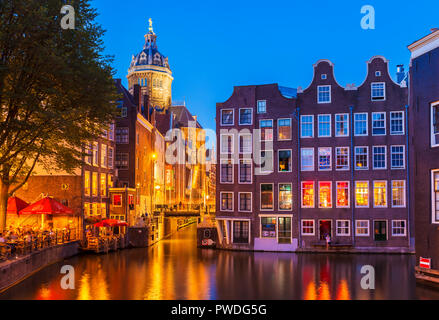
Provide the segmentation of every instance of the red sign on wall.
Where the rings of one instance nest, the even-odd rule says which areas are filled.
[[[426,258],[420,257],[420,261],[419,265],[421,268],[430,269],[431,269],[431,260],[430,258]]]

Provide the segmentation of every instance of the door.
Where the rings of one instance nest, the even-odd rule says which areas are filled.
[[[319,228],[320,232],[320,240],[326,240],[326,235],[329,235],[332,239],[332,221],[330,220],[320,220],[320,224]]]
[[[278,220],[278,243],[288,244],[291,243],[291,218],[289,217],[279,217]]]
[[[377,241],[386,241],[387,239],[387,221],[375,221],[374,224],[374,240]]]

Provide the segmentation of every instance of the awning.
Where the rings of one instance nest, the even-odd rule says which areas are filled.
[[[46,197],[30,205],[24,209],[18,212],[20,215],[43,214],[53,215],[56,214],[74,214],[73,210],[63,205],[59,202],[50,197]]]

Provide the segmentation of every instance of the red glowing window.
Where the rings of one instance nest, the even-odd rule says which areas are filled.
[[[331,208],[332,206],[332,196],[331,187],[332,183],[330,182],[319,182],[319,208]]]
[[[349,182],[337,182],[337,207],[349,207]]]
[[[118,206],[118,207],[122,206],[122,195],[120,194],[115,194],[112,196],[112,200],[113,206]]]
[[[307,208],[313,208],[314,206],[314,182],[312,181],[308,182],[302,182],[302,207]]]

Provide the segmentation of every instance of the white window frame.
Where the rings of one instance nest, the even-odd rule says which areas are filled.
[[[315,148],[301,148],[301,154],[300,152],[301,158],[300,157],[301,164],[301,171],[306,172],[316,171],[315,170]],[[304,169],[303,164],[303,156],[302,151],[305,150],[312,150],[312,169]]]
[[[328,138],[332,137],[332,115],[330,114],[318,114],[317,117],[317,129],[318,137],[321,138]],[[319,128],[320,121],[320,117],[324,117],[322,116],[329,116],[329,135],[321,135],[320,132],[320,126]]]
[[[338,208],[350,208],[350,200],[351,202],[350,196],[351,192],[350,187],[350,181],[336,181],[336,190],[335,207]],[[348,189],[347,188],[347,193],[348,197],[347,202],[348,203],[347,206],[339,206],[337,201],[338,197],[338,184],[341,183],[347,183]]]
[[[302,139],[309,139],[314,138],[314,115],[301,115],[300,118],[300,135]],[[311,136],[304,136],[303,133],[303,126],[302,128],[303,122],[303,118],[305,117],[311,117],[311,127],[312,125],[311,132]]]
[[[238,212],[252,212],[253,208],[253,192],[238,192]],[[240,199],[240,195],[242,194],[250,194],[250,210],[241,210],[240,205],[241,204]]]
[[[223,212],[234,212],[234,192],[232,191],[221,191],[220,194],[220,211]],[[223,210],[222,207],[222,195],[225,194],[232,194],[232,209],[230,210]]]
[[[292,120],[291,118],[279,118],[277,121],[277,140],[280,141],[291,141],[292,139]],[[280,130],[279,122],[282,120],[289,120],[290,122],[290,136],[291,138],[287,139],[280,139],[279,134],[279,128]]]
[[[335,166],[335,170],[338,171],[348,171],[350,168],[350,147],[336,147],[335,150],[335,162],[334,160]],[[347,154],[347,168],[340,168],[342,169],[337,168],[337,151],[341,149],[347,149],[348,153]]]
[[[272,156],[272,170],[263,170],[263,168],[262,166],[260,167],[259,168],[260,173],[266,174],[270,174],[275,172],[274,163],[275,165],[274,150],[262,150],[259,152],[263,153],[262,152],[268,153],[266,152],[271,152]],[[262,154],[260,158],[261,160],[262,163]]]
[[[234,115],[235,115],[235,111],[234,108],[227,108],[225,109],[221,109],[220,112],[220,125],[223,126],[234,126],[235,121],[233,120],[235,120]],[[232,123],[230,124],[224,124],[223,121],[223,111],[232,111]]]
[[[369,124],[368,113],[366,112],[362,112],[364,113],[354,113],[353,117],[354,117],[353,121],[354,125],[353,132],[355,137],[356,136],[368,136],[369,131],[368,130]],[[357,134],[356,131],[356,121],[360,121],[361,120],[355,120],[355,117],[357,115],[366,115],[366,119],[361,121],[366,121],[366,133],[364,134]]]
[[[293,209],[293,187],[291,182],[279,182],[278,185],[278,195],[277,199],[278,205],[278,211],[287,212],[292,211]],[[281,209],[280,206],[280,185],[290,185],[291,187],[291,194],[292,200],[291,209]]]
[[[354,163],[355,161],[354,165],[353,163],[355,170],[363,171],[361,170],[369,170],[370,159],[369,156],[369,147],[367,146],[354,146]],[[357,167],[357,163],[356,158],[357,155],[356,148],[366,148],[367,154],[367,167]]]
[[[335,133],[335,137],[349,137],[350,135],[350,130],[349,113],[338,113],[340,114],[335,114],[334,118],[334,122],[335,128],[334,126]],[[347,134],[345,135],[341,135],[337,133],[337,123],[343,122],[341,121],[337,121],[337,116],[342,116],[347,117]]]
[[[272,140],[262,140],[262,135],[261,133],[260,136],[260,141],[263,142],[269,142],[274,140],[274,123],[273,119],[260,119],[259,122],[259,131],[260,129],[262,134],[263,127],[262,129],[261,124],[261,122],[264,121],[271,121],[272,126],[271,127],[272,132],[271,139]]]
[[[317,194],[318,202],[318,208],[321,209],[329,209],[333,208],[333,201],[334,203],[333,194],[332,185],[332,181],[318,181],[318,196]],[[320,194],[321,184],[324,183],[329,183],[330,187],[330,195],[331,205],[327,207],[322,207],[321,205],[320,198]]]
[[[269,183],[270,182],[264,183],[266,182],[259,184],[259,190],[260,198],[259,196],[260,201],[259,205],[260,211],[274,211],[275,205],[275,194],[274,183]],[[270,209],[263,209],[262,206],[262,188],[261,190],[262,184],[266,185],[270,185],[271,184],[272,186],[273,201],[272,208]]]
[[[404,170],[406,167],[406,158],[405,145],[391,145],[390,148],[390,166],[392,170]],[[402,158],[403,162],[403,166],[401,167],[393,167],[393,164],[392,157],[394,153],[392,152],[392,148],[394,147],[402,147],[403,149],[403,156]]]
[[[370,192],[370,184],[368,180],[358,180],[360,181],[355,181],[355,185],[354,194],[355,198],[354,199],[354,204],[355,208],[369,208],[370,206],[370,201],[371,197]],[[367,205],[364,206],[358,205],[357,204],[356,198],[357,194],[356,192],[357,188],[357,184],[360,183],[367,183],[368,197],[368,201]]]
[[[373,194],[373,208],[388,208],[388,184],[387,180],[373,180],[372,186]],[[384,182],[385,184],[385,202],[386,204],[384,206],[375,204],[375,183],[381,183]]]
[[[434,175],[435,173],[439,173],[439,169],[435,169],[431,170],[431,196],[432,220],[432,224],[439,224],[439,219],[436,219],[436,210],[437,212],[435,197],[436,199],[435,183],[434,179]]]
[[[391,220],[391,223],[392,237],[406,237],[407,235],[407,220],[400,219],[398,220]],[[394,226],[394,222],[404,222],[404,226],[403,231],[404,229],[404,234],[396,234],[394,233],[394,229],[400,228],[402,227],[396,227]]]
[[[238,184],[252,184],[253,182],[253,161],[251,159],[241,158],[240,157],[238,164]],[[248,161],[250,164],[250,169],[251,173],[250,178],[251,176],[251,181],[249,182],[241,182],[240,180],[241,174],[240,176],[241,168],[241,161]]]
[[[350,236],[351,234],[351,225],[350,220],[346,220],[340,219],[338,220],[336,220],[336,236],[340,236],[341,237],[346,236]],[[338,222],[346,222],[348,223],[347,230],[348,228],[348,232],[347,234],[343,233],[339,233],[339,229],[343,228],[347,228],[345,227],[339,227]]]
[[[394,208],[405,208],[406,206],[406,180],[392,180],[391,183],[392,183],[391,188],[391,202],[392,200],[391,207]],[[394,189],[393,183],[395,182],[403,182],[403,191],[402,189],[404,200],[404,204],[402,205],[394,205],[393,202],[393,187]]]
[[[302,208],[315,208],[316,200],[316,191],[315,193],[316,186],[316,182],[314,181],[301,181],[300,189],[301,207]],[[304,188],[303,187],[304,183],[309,183],[312,182],[313,184],[313,198],[314,196],[313,202],[313,206],[304,206],[303,201],[303,192]]]
[[[403,111],[391,111],[390,114],[390,124],[389,122],[390,128],[390,135],[405,135],[405,112]],[[395,114],[402,114],[402,120],[401,118],[402,124],[402,132],[398,132],[394,133],[392,129],[392,115],[394,115]]]
[[[387,119],[386,112],[372,112],[371,120],[371,124],[372,136],[385,136],[387,133]],[[377,114],[384,114],[384,134],[375,134],[374,131],[374,115],[376,115]],[[380,127],[379,129],[381,129]]]
[[[386,83],[384,82],[372,82],[371,85],[371,91],[370,98],[372,102],[381,101],[386,101]],[[384,94],[382,98],[378,99],[374,99],[373,92],[373,87],[374,85],[378,85],[381,84],[383,85],[383,94]]]
[[[250,133],[239,133],[238,138],[238,150],[239,154],[252,154],[253,150],[253,139],[252,141],[253,135]],[[250,138],[250,149],[248,152],[242,151],[241,153],[241,137],[243,136],[249,136]]]
[[[300,231],[302,236],[315,236],[315,228],[316,230],[315,220],[311,219],[302,219],[301,222],[301,229]],[[305,233],[303,232],[304,228],[304,222],[312,222],[312,228],[313,232],[311,233]],[[311,227],[306,227],[309,228]]]
[[[370,221],[368,220],[355,220],[355,235],[358,237],[369,237],[370,235]],[[366,227],[361,227],[357,224],[360,222],[367,222],[367,234],[358,234],[358,228],[364,228]]]
[[[439,109],[439,101],[437,102],[431,103],[430,108],[430,127],[431,143],[430,143],[432,148],[439,147],[439,137],[437,138],[438,142],[437,144],[436,142],[436,136],[439,136],[439,132],[435,134],[434,131],[434,113],[433,111],[435,107],[438,107]]]
[[[253,125],[253,108],[239,108],[238,114],[239,118],[238,116],[239,120],[238,118],[239,125],[244,126],[249,126]],[[251,110],[251,122],[249,124],[241,123],[241,110]]]
[[[232,134],[221,133],[220,136],[220,154],[227,155],[233,154],[234,152],[234,140],[235,136],[236,135]],[[231,150],[230,154],[227,150],[227,152],[223,152],[223,136],[226,136],[231,137]]]
[[[333,164],[332,157],[332,147],[319,147],[318,150],[317,163],[318,161],[318,171],[332,171],[332,162]],[[329,169],[321,169],[320,166],[320,150],[323,149],[329,149],[330,151],[329,159],[330,159]]]
[[[220,184],[234,184],[234,159],[232,158],[228,158],[230,159],[220,159]],[[222,179],[223,175],[222,174],[222,164],[225,162],[231,162],[232,168],[232,177],[231,182],[223,182]]]
[[[331,85],[319,85],[321,86],[317,86],[317,103],[320,104],[328,104],[332,102],[332,96],[331,92],[332,90]],[[320,89],[322,88],[326,88],[329,87],[329,101],[320,101]]]
[[[234,242],[234,222],[247,222],[248,224],[248,244],[250,244],[251,240],[251,220],[249,219],[235,218],[237,219],[232,218],[227,220],[230,221],[230,228],[231,232],[230,237],[230,242],[232,243],[241,244],[241,245],[246,243],[238,243]]]
[[[292,149],[278,149],[277,154],[277,172],[280,173],[290,173],[292,172],[292,168],[293,162],[292,164],[293,158],[293,154]],[[280,159],[279,154],[282,151],[290,151],[290,170],[288,171],[280,171],[280,162],[279,164]]]
[[[265,100],[257,100],[256,107],[257,114],[263,114],[267,113],[267,101]],[[264,112],[260,112],[259,109],[259,102],[264,102],[265,104],[265,110]]]
[[[387,146],[385,145],[380,145],[376,146],[372,146],[372,166],[373,170],[387,170],[387,161],[388,163],[387,154]],[[375,163],[374,158],[375,154],[374,149],[377,148],[381,148],[384,147],[384,160],[385,164],[384,168],[379,167],[375,167]]]

